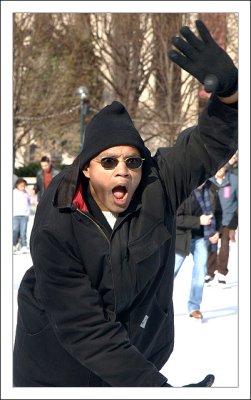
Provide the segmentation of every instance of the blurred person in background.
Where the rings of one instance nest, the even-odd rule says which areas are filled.
[[[226,277],[228,273],[229,247],[230,242],[236,242],[236,232],[238,225],[238,179],[237,175],[229,172],[227,163],[223,167],[218,170],[214,177],[210,178],[210,181],[215,185],[217,194],[221,203],[222,213],[222,225],[220,229],[220,245],[217,253],[209,254],[207,265],[207,275],[205,278],[205,283],[210,283],[214,278],[217,270],[217,275],[218,283],[224,286],[226,283]]]
[[[52,180],[59,172],[52,164],[50,158],[46,156],[43,156],[40,161],[40,163],[41,169],[37,172],[36,179],[36,183],[34,187],[35,194],[37,194],[37,199],[39,202],[44,192],[47,188]]]
[[[27,231],[28,223],[30,212],[31,198],[26,189],[27,185],[27,181],[22,178],[17,178],[15,182],[15,187],[13,191],[13,250],[14,254],[21,254],[29,252],[27,245]],[[21,249],[18,248],[21,246]]]
[[[197,319],[202,319],[203,315],[200,310],[200,306],[202,301],[204,285],[204,281],[207,271],[207,267],[208,251],[213,252],[217,252],[217,244],[219,236],[219,228],[221,225],[221,219],[222,213],[220,204],[218,198],[214,191],[210,190],[211,182],[207,181],[194,190],[190,196],[182,204],[177,211],[176,226],[176,249],[175,260],[174,277],[176,277],[182,265],[189,254],[193,254],[193,265],[190,292],[188,303],[188,312],[190,317]]]

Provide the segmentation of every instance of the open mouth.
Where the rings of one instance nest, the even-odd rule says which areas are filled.
[[[126,187],[121,185],[117,185],[119,186],[114,187],[112,191],[113,194],[116,200],[121,201],[121,200],[125,199],[125,196],[126,198],[128,192]]]

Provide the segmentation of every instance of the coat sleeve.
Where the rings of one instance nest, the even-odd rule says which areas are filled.
[[[77,257],[72,244],[66,242],[62,233],[44,228],[33,235],[32,248],[32,255],[35,268],[38,289],[41,301],[51,323],[56,336],[65,350],[81,364],[97,375],[111,386],[139,386],[162,386],[167,380],[152,363],[147,360],[130,342],[126,329],[121,323],[110,317],[110,313],[106,313],[99,293],[93,286],[88,276],[84,273],[83,266]]]
[[[235,175],[231,173],[230,175],[231,183],[231,187],[232,185],[234,189],[235,199],[238,205],[238,179],[239,178]],[[238,227],[238,206],[237,206],[236,210],[233,214],[232,218],[228,225],[228,228],[232,230],[236,230]]]
[[[219,233],[222,225],[222,209],[220,199],[219,200],[218,188],[212,180],[210,179],[208,182],[209,186],[210,194],[211,201],[213,206],[213,212],[215,219],[216,225],[215,230]]]
[[[233,215],[233,216],[227,227],[231,230],[236,230],[238,227],[238,208]]]
[[[216,228],[215,228],[217,232],[219,232],[221,228],[222,222],[222,209],[220,201],[217,193],[215,191],[215,208],[214,213],[216,224]]]
[[[200,227],[200,217],[196,216],[188,215],[178,215],[176,220],[176,224],[178,229],[199,229]]]
[[[238,112],[235,104],[231,106],[224,104],[216,97],[212,96],[207,105],[199,117],[197,125],[183,132],[174,146],[170,148],[159,148],[154,158],[159,169],[159,174],[173,208],[175,213],[178,207],[190,194],[197,187],[215,174],[220,167],[226,163],[237,150],[238,142]]]
[[[189,197],[188,199],[184,201],[177,211],[176,222],[176,227],[179,229],[185,229],[183,230],[192,229],[199,229],[200,227],[200,217],[191,214],[191,198]]]

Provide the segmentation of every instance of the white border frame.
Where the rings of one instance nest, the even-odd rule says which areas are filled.
[[[2,263],[1,280],[1,391],[1,399],[43,399],[47,398],[56,399],[80,399],[84,398],[95,399],[184,399],[188,398],[199,399],[203,398],[234,399],[249,399],[250,393],[250,299],[250,232],[249,228],[250,212],[250,91],[250,1],[115,1],[21,1],[1,1],[1,85],[2,89],[1,114],[1,215],[1,259]],[[11,200],[12,194],[12,13],[17,12],[182,12],[187,12],[239,12],[239,80],[240,84],[239,119],[239,185],[240,189],[239,210],[240,214],[239,231],[239,262],[240,266],[239,293],[239,388],[218,388],[202,389],[194,388],[184,389],[170,388],[166,389],[162,388],[38,388],[12,388],[12,234],[12,204]]]

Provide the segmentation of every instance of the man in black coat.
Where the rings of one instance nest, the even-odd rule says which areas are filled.
[[[187,306],[190,317],[197,319],[202,319],[203,315],[200,310],[200,306],[202,301],[204,286],[204,281],[207,271],[207,266],[208,254],[217,254],[217,247],[222,219],[222,208],[218,197],[214,188],[214,184],[208,180],[197,188],[191,194],[181,205],[177,210],[176,227],[176,249],[174,273],[174,277],[176,277],[184,261],[189,254],[193,254],[193,267],[192,271],[190,292]]]
[[[183,27],[180,32],[186,40],[174,38],[173,43],[182,53],[172,50],[168,56],[176,63],[190,72],[203,84],[210,72],[217,77],[218,83],[210,100],[188,138],[172,148],[162,148],[152,157],[123,105],[116,101],[102,109],[87,125],[83,150],[71,165],[56,176],[45,192],[37,208],[30,244],[33,265],[26,273],[20,285],[18,296],[18,315],[13,362],[15,386],[111,386],[116,387],[169,386],[167,378],[159,372],[172,353],[174,341],[174,325],[172,295],[175,248],[175,219],[177,208],[192,191],[217,171],[236,151],[238,118],[237,107],[237,70],[229,56],[217,44],[201,21],[196,22],[201,39],[197,38],[188,27]],[[211,374],[201,382],[191,386],[211,386],[214,378]]]

